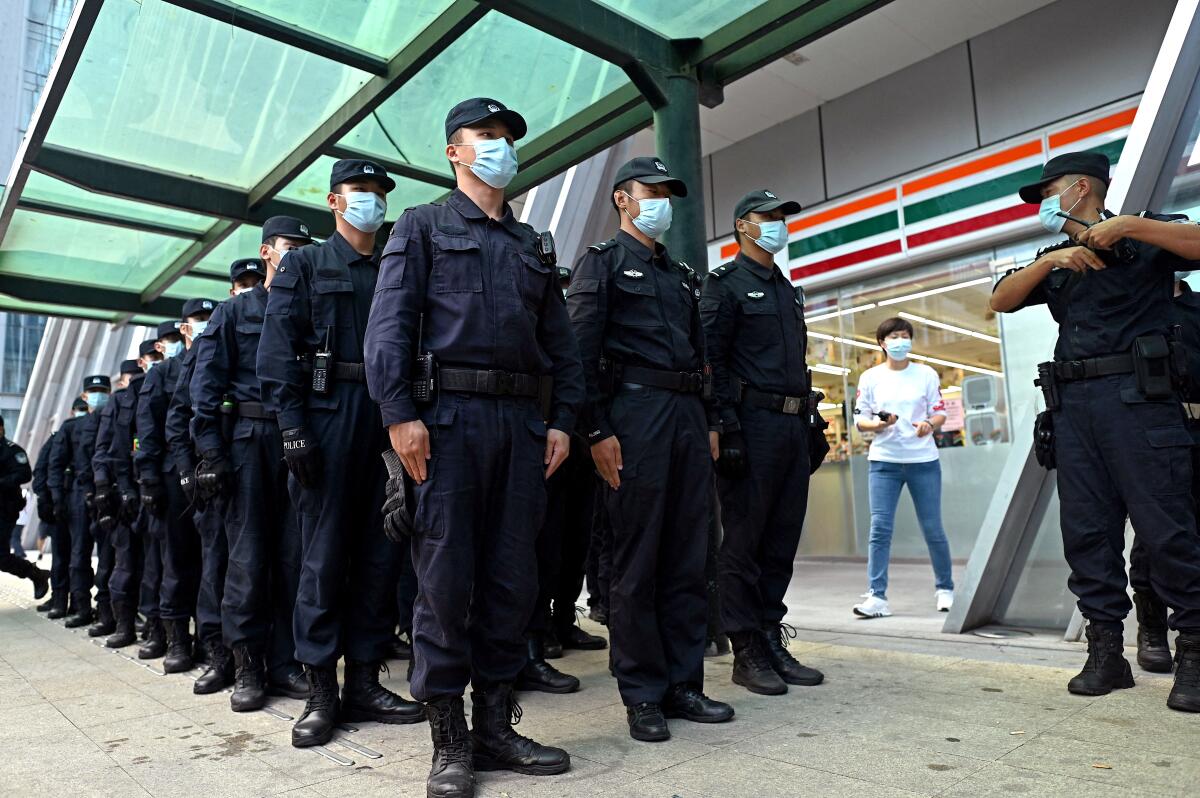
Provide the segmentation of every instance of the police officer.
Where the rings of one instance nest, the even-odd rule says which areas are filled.
[[[296,659],[304,665],[311,694],[291,734],[294,747],[322,745],[329,740],[338,719],[401,723],[420,722],[422,708],[381,686],[378,675],[395,627],[396,548],[384,537],[381,512],[385,471],[378,455],[386,448],[377,410],[367,393],[362,342],[380,265],[375,236],[384,219],[387,193],[396,186],[382,167],[369,161],[350,159],[333,164],[327,201],[337,229],[324,243],[294,250],[282,260],[270,286],[256,364],[266,413],[274,413],[282,438],[284,457],[291,474],[289,488],[302,533],[301,572],[294,616]],[[339,703],[336,663],[345,654],[345,687]]]
[[[147,533],[160,540],[162,568],[159,595],[159,618],[166,633],[166,649],[163,665],[164,673],[186,672],[193,666],[190,621],[196,610],[200,564],[199,539],[180,480],[181,476],[175,459],[169,456],[166,435],[167,412],[187,365],[184,355],[191,322],[207,320],[216,304],[210,299],[196,298],[184,302],[183,317],[174,332],[166,331],[158,343],[166,361],[151,370],[142,384],[136,410],[137,444],[134,459],[143,506],[147,512]]]
[[[472,98],[452,107],[445,120],[446,150],[458,184],[444,204],[412,207],[397,221],[386,247],[367,338],[368,378],[395,451],[414,484],[412,555],[419,585],[413,618],[413,695],[425,702],[435,751],[426,792],[439,796],[473,796],[475,769],[550,775],[570,768],[568,753],[518,735],[511,727],[517,707],[511,688],[527,657],[521,637],[536,597],[534,544],[546,508],[545,481],[565,458],[583,387],[578,355],[554,272],[551,242],[514,218],[503,192],[517,170],[515,142],[528,131],[523,116],[488,98]],[[469,680],[472,684],[472,731],[468,737],[462,697]]]
[[[108,481],[107,517],[101,517],[101,523],[110,525],[110,536],[114,552],[114,562],[109,584],[110,601],[113,609],[115,629],[105,642],[107,648],[121,648],[131,645],[136,641],[135,622],[140,598],[147,549],[160,558],[156,540],[143,533],[145,521],[134,477],[132,462],[134,447],[137,402],[147,369],[163,357],[156,349],[154,340],[146,340],[139,345],[139,357],[134,363],[136,371],[129,371],[127,389],[114,395],[112,403],[113,411],[112,431],[102,467],[97,467],[96,474],[98,496],[105,493],[104,477]],[[143,607],[148,624],[158,617],[157,592],[155,588],[153,607]]]
[[[589,247],[575,268],[567,299],[587,378],[588,398],[583,423],[597,469],[606,486],[602,491],[612,531],[612,575],[609,622],[613,665],[633,738],[649,742],[670,739],[666,716],[699,722],[724,722],[733,718],[733,707],[706,697],[702,691],[707,608],[705,565],[708,527],[712,511],[711,484],[716,435],[708,436],[709,421],[702,393],[705,356],[698,305],[699,281],[689,266],[673,260],[657,240],[671,224],[671,196],[686,197],[688,188],[656,157],[633,158],[618,170],[611,197],[620,219],[620,232],[607,242]]]
[[[73,611],[69,612],[63,624],[68,628],[86,627],[94,620],[91,599],[94,576],[91,559],[94,547],[96,526],[93,517],[94,486],[92,482],[91,463],[99,420],[99,410],[108,402],[112,380],[106,375],[93,375],[84,378],[81,398],[86,402],[87,414],[65,421],[51,453],[49,480],[56,507],[56,515],[65,520],[70,529],[71,548],[70,563],[70,600]]]
[[[46,601],[36,607],[37,612],[49,612],[59,600],[57,596],[62,596],[61,602],[65,608],[66,597],[69,587],[66,582],[59,583],[58,574],[53,564],[61,558],[57,554],[59,524],[55,515],[53,501],[48,482],[50,455],[57,430],[49,435],[40,448],[34,468],[31,488],[35,496],[39,525],[40,537],[52,539],[52,558],[50,575],[52,590]]]
[[[1011,271],[995,286],[990,304],[996,312],[1011,312],[1030,305],[1047,304],[1060,329],[1053,362],[1039,365],[1039,379],[1053,422],[1064,549],[1071,572],[1069,585],[1088,624],[1088,664],[1067,686],[1073,694],[1096,695],[1134,686],[1130,667],[1123,655],[1123,621],[1130,607],[1123,557],[1125,520],[1128,516],[1154,562],[1150,582],[1173,612],[1170,623],[1177,630],[1178,672],[1167,706],[1181,711],[1200,711],[1200,545],[1190,493],[1192,469],[1183,410],[1170,378],[1173,272],[1195,268],[1182,254],[1189,227],[1184,217],[1149,214],[1111,218],[1104,207],[1110,165],[1103,155],[1085,152],[1060,155],[1046,163],[1040,180],[1019,190],[1023,201],[1040,204],[1039,216],[1046,229],[1064,232],[1072,238],[1042,251],[1032,265]]]
[[[28,457],[23,448],[5,437],[4,419],[0,416],[0,541],[11,541],[13,527],[26,503],[20,486],[32,479],[33,474]],[[0,554],[0,570],[22,578],[29,578],[34,584],[34,597],[39,600],[48,592],[50,584],[49,573],[37,567],[25,558],[4,549]]]
[[[824,675],[797,662],[785,648],[782,621],[787,609],[784,601],[806,512],[810,472],[809,384],[805,362],[806,333],[802,292],[775,266],[774,257],[789,243],[785,215],[800,212],[799,202],[782,200],[768,190],[748,192],[734,207],[734,230],[740,249],[735,259],[714,269],[705,281],[700,306],[713,382],[713,394],[721,427],[719,456],[716,465],[724,537],[718,558],[722,624],[731,641],[735,657],[732,680],[752,692],[768,695],[785,694],[788,685],[817,685]]]
[[[264,705],[268,691],[306,700],[309,689],[296,659],[292,623],[299,566],[299,536],[287,490],[287,472],[277,420],[264,408],[255,369],[270,284],[284,253],[312,243],[305,225],[293,217],[277,216],[263,225],[260,257],[236,260],[230,270],[236,293],[216,310],[207,332],[196,344],[196,369],[192,384],[193,413],[192,430],[201,459],[197,472],[198,490],[203,497],[228,499],[225,524],[229,547],[229,564],[221,610],[224,641],[233,651],[236,667],[235,688],[229,702],[234,712],[255,711]]]
[[[69,459],[63,456],[62,432],[71,428],[67,426],[72,420],[85,417],[88,412],[88,405],[82,396],[77,396],[72,402],[70,418],[63,422],[51,440],[46,477],[46,483],[57,525],[56,530],[58,537],[53,543],[53,558],[51,566],[52,596],[58,598],[47,612],[48,619],[59,620],[75,613],[75,607],[71,597],[70,583],[71,539],[70,508],[67,500],[73,480]]]
[[[177,386],[168,406],[164,427],[164,436],[168,450],[168,457],[174,464],[180,487],[192,515],[193,525],[199,537],[184,544],[189,549],[199,547],[198,590],[195,599],[196,640],[204,651],[205,670],[192,686],[194,694],[212,694],[233,683],[234,669],[232,655],[222,641],[221,604],[228,556],[223,524],[224,499],[218,497],[211,501],[202,500],[197,494],[195,474],[197,457],[190,430],[192,415],[191,383],[195,368],[195,344],[205,331],[217,303],[202,299],[195,307],[184,306],[185,321],[179,326],[187,349],[181,357],[182,369]],[[186,655],[190,657],[193,649],[191,641],[185,638],[178,643],[181,649],[186,645]]]

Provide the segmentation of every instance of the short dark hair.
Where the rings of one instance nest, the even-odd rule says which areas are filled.
[[[914,335],[914,329],[911,323],[902,318],[896,317],[891,317],[883,321],[878,327],[876,331],[876,337],[877,343],[881,344],[890,334],[900,331],[907,332],[911,339]]]

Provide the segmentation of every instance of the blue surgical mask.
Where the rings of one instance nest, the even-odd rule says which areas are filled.
[[[459,145],[473,147],[475,152],[475,161],[469,165],[470,170],[483,182],[495,189],[503,189],[509,184],[516,174],[518,166],[518,161],[515,147],[505,139],[494,139]]]
[[[109,394],[97,391],[90,391],[85,393],[85,399],[90,409],[95,410],[100,409],[108,402]]]
[[[1051,233],[1060,233],[1068,220],[1057,214],[1062,211],[1061,202],[1061,196],[1077,183],[1073,183],[1061,193],[1044,198],[1040,204],[1038,214],[1041,225]],[[1070,214],[1082,199],[1082,195],[1065,213]]]
[[[193,339],[198,338],[203,334],[207,327],[209,322],[205,320],[203,321],[195,321],[190,323],[193,335]]]
[[[650,238],[656,240],[669,229],[672,219],[672,207],[669,198],[637,199],[626,193],[627,198],[636,200],[639,206],[639,214],[635,217],[630,214],[627,207],[624,212],[630,216],[636,228]]]
[[[750,223],[758,226],[760,234],[758,238],[751,238],[760,248],[772,254],[780,252],[788,245],[788,232],[786,222],[780,220],[757,223]]]
[[[165,351],[164,354],[167,359],[178,356],[182,352],[184,345],[182,341],[166,342],[164,346]]]
[[[905,338],[893,338],[885,341],[885,348],[889,357],[897,361],[906,359],[912,348],[912,340]]]
[[[81,410],[72,411],[72,415],[74,418],[78,418],[88,415],[87,411]]]
[[[386,201],[381,197],[373,192],[352,192],[345,193],[346,208],[344,212],[338,211],[343,218],[354,227],[364,233],[374,233],[383,225],[386,208]]]

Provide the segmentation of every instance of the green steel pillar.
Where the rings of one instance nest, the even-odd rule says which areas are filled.
[[[656,154],[665,162],[673,176],[683,180],[688,189],[688,197],[673,199],[673,222],[663,241],[674,259],[684,261],[699,273],[707,272],[707,250],[699,117],[699,86],[694,73],[663,74],[660,81],[667,103],[654,111],[654,125],[656,141]]]

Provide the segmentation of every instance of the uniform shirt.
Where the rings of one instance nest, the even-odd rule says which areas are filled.
[[[266,410],[276,413],[281,431],[303,426],[307,408],[335,410],[339,402],[336,390],[324,396],[311,395],[311,371],[303,361],[328,345],[337,363],[362,363],[367,308],[378,274],[378,253],[368,256],[361,255],[337,232],[323,243],[305,246],[288,252],[277,269],[267,300],[256,367]]]
[[[1177,315],[1176,322],[1181,328],[1187,359],[1187,384],[1184,393],[1184,401],[1191,403],[1200,403],[1200,295],[1185,282],[1180,282],[1180,295],[1173,299]]]
[[[1107,269],[1077,273],[1068,269],[1053,269],[1015,310],[1045,303],[1060,328],[1055,351],[1055,360],[1073,360],[1129,352],[1137,337],[1156,334],[1169,335],[1174,314],[1173,303],[1174,272],[1200,268],[1196,263],[1149,244],[1130,239],[1136,257],[1129,264],[1119,260],[1109,251],[1096,251]],[[1171,222],[1188,222],[1185,216],[1145,213],[1146,218]],[[1022,269],[1013,269],[1006,273],[1004,279]]]
[[[112,438],[114,418],[117,397],[127,389],[119,389],[114,391],[108,402],[98,412],[99,418],[91,462],[94,483],[105,483],[111,486],[112,482],[111,474],[108,463],[108,451]]]
[[[24,449],[7,438],[0,438],[0,522],[11,524],[17,521],[26,503],[19,487],[32,479],[32,471],[28,457]]]
[[[51,452],[57,432],[52,432],[50,436],[46,439],[39,450],[37,461],[33,469],[31,490],[39,501],[53,501],[48,481],[48,476]]]
[[[190,428],[198,452],[223,452],[228,448],[222,434],[223,420],[221,409],[226,394],[238,403],[261,402],[260,386],[256,373],[256,363],[268,295],[267,290],[260,284],[221,303],[213,314],[205,331],[195,342],[195,369],[190,386],[193,416]]]
[[[868,369],[860,376],[855,405],[855,420],[871,419],[879,412],[892,413],[898,417],[896,423],[875,433],[868,455],[868,460],[896,463],[921,463],[939,459],[933,434],[917,437],[916,426],[934,415],[945,413],[945,406],[940,393],[940,379],[936,371],[929,366],[909,361],[905,369],[893,370],[886,362]]]
[[[167,458],[168,448],[165,436],[166,413],[184,367],[183,361],[184,353],[161,362],[153,368],[142,383],[136,408],[136,433],[137,443],[134,454],[134,465],[138,479],[157,479],[172,466]]]
[[[91,412],[86,415],[64,421],[60,428],[60,434],[55,437],[55,445],[51,451],[51,463],[48,480],[56,502],[69,491],[73,484],[86,492],[95,491],[92,479],[91,465],[99,419],[99,412]]]
[[[192,416],[190,385],[194,372],[196,351],[194,341],[193,346],[180,356],[182,361],[182,369],[167,408],[164,424],[164,436],[167,446],[167,454],[176,470],[176,474],[182,476],[194,471],[196,458],[190,431],[190,424]]]
[[[132,375],[127,390],[114,397],[112,404],[114,404],[113,430],[108,450],[107,461],[112,482],[124,492],[133,492],[136,481],[133,458],[137,447],[136,417],[140,394],[147,375],[139,373]],[[153,369],[161,367],[161,363]]]
[[[651,250],[623,230],[614,239],[589,247],[576,265],[566,294],[568,311],[578,340],[587,387],[584,430],[591,445],[614,434],[607,418],[607,400],[601,388],[599,361],[603,356],[615,363],[676,372],[700,372],[704,363],[703,333],[697,306],[700,290],[693,271],[686,265],[672,260],[661,243]]]
[[[714,403],[722,424],[737,424],[736,403],[739,381],[759,391],[792,396],[807,395],[806,338],[802,289],[794,286],[773,263],[768,269],[740,252],[735,259],[714,269],[704,281],[699,311],[704,325],[706,353],[711,366]]]
[[[411,396],[413,357],[420,350],[434,353],[438,365],[553,376],[552,404],[548,426],[570,433],[583,397],[583,378],[577,349],[555,273],[535,255],[536,232],[530,226],[517,222],[507,204],[500,220],[493,220],[457,189],[443,205],[421,205],[407,210],[394,226],[384,251],[367,337],[367,375],[372,398],[379,404],[385,426],[419,418]]]

